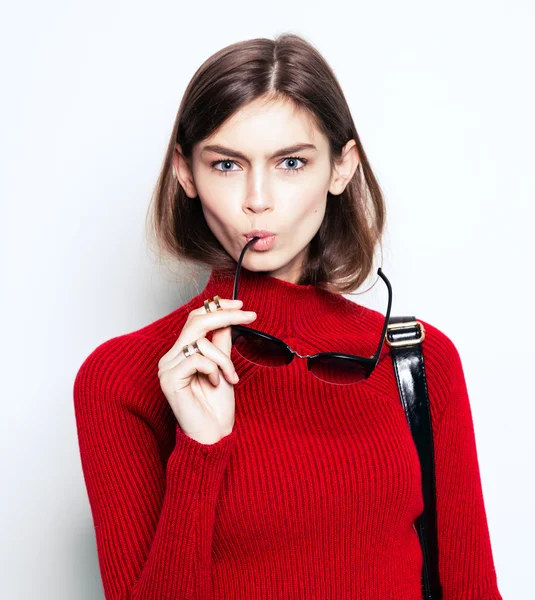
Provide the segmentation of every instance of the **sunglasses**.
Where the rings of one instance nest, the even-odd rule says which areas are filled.
[[[242,357],[253,364],[265,367],[279,367],[290,364],[295,356],[302,359],[307,359],[308,371],[318,379],[331,384],[344,385],[354,384],[369,377],[377,365],[386,334],[389,320],[392,300],[392,291],[390,283],[379,266],[377,273],[384,281],[388,289],[388,303],[384,326],[379,341],[377,351],[370,358],[349,354],[330,352],[323,352],[311,355],[300,355],[281,340],[264,332],[242,325],[231,325],[231,334],[233,346]],[[233,299],[237,299],[238,285],[243,257],[247,249],[259,238],[254,236],[243,248],[238,261],[234,282]]]

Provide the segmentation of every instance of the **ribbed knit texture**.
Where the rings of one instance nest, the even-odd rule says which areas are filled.
[[[102,581],[106,600],[312,600],[421,600],[422,553],[413,523],[423,508],[419,458],[400,402],[389,347],[385,343],[378,366],[369,379],[354,385],[339,386],[319,381],[307,371],[306,359],[295,358],[288,367],[268,368],[250,364],[233,349],[231,357],[241,379],[235,387],[236,413],[234,431],[213,445],[201,444],[183,433],[161,389],[157,375],[159,358],[175,343],[189,312],[216,294],[231,299],[233,278],[213,270],[205,289],[188,303],[145,327],[103,342],[83,362],[74,381],[74,402],[81,459],[94,525]],[[460,357],[452,341],[437,328],[422,320],[427,332],[423,347],[428,382],[435,449],[440,572],[445,600],[503,600],[498,590],[480,478],[472,416]],[[245,310],[255,310],[259,316],[250,326],[281,338],[301,355],[331,350],[369,357],[375,352],[385,315],[312,285],[301,286],[242,269],[239,292]]]

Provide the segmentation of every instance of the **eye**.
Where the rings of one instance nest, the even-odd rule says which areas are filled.
[[[296,156],[284,158],[281,164],[287,161],[291,167],[282,169],[288,173],[297,173],[303,170],[308,161],[309,160]],[[212,168],[217,171],[224,175],[239,169],[232,169],[226,167],[232,167],[232,165],[236,165],[235,161],[230,159],[222,159],[224,160],[215,161],[210,163]],[[296,161],[303,163],[303,165],[299,167],[295,167]],[[221,165],[226,168],[217,168],[217,165]]]
[[[227,169],[219,169],[215,166],[222,163],[226,166],[231,165],[236,163],[233,160],[229,159],[224,159],[226,160],[221,160],[212,162],[211,164],[212,168],[225,174],[231,170]]]
[[[288,157],[282,160],[283,163],[287,161],[291,164],[295,165],[296,161],[299,161],[303,163],[303,166],[295,168],[292,167],[283,169],[288,172],[298,172],[304,169],[305,166],[308,161],[307,160],[300,157]]]

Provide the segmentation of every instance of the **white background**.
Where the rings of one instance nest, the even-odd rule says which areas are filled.
[[[333,68],[345,92],[362,141],[386,197],[389,218],[383,267],[393,286],[393,314],[414,314],[440,328],[454,341],[462,357],[472,407],[486,506],[499,585],[504,598],[524,598],[533,593],[534,485],[533,278],[535,120],[533,6],[529,1],[371,2],[132,2],[52,2],[13,2],[2,17],[1,192],[4,228],[2,259],[7,256],[7,294],[2,294],[3,365],[2,438],[2,597],[12,599],[90,600],[103,598],[90,511],[80,465],[72,400],[73,379],[84,358],[103,341],[143,326],[168,313],[200,291],[186,284],[183,275],[160,268],[145,242],[145,215],[181,97],[196,68],[215,51],[236,41],[291,31],[302,35],[318,47]],[[386,299],[378,287],[354,299],[384,312]]]

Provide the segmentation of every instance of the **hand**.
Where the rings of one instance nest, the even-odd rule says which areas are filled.
[[[230,325],[250,323],[256,319],[256,312],[241,310],[242,300],[219,299],[222,310],[207,312],[204,306],[191,311],[177,340],[168,352],[158,362],[160,385],[184,433],[200,443],[213,444],[230,433],[234,427],[235,409],[234,384],[239,380],[230,357],[232,346],[231,329]],[[182,349],[187,344],[191,344],[196,341],[200,352],[186,357]],[[206,337],[208,331],[214,331],[211,342]]]

